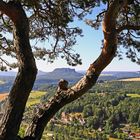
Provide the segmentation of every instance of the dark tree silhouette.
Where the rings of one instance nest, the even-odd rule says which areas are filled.
[[[36,77],[37,70],[34,57],[37,59],[42,59],[44,60],[49,57],[48,61],[53,62],[55,58],[60,56],[67,61],[68,64],[74,66],[81,63],[80,55],[72,53],[72,47],[76,42],[76,38],[78,35],[82,35],[82,30],[78,27],[71,27],[69,23],[74,22],[76,17],[81,20],[85,20],[87,24],[97,30],[102,25],[102,30],[104,34],[103,47],[100,55],[89,67],[84,77],[73,86],[74,87],[67,88],[69,82],[61,80],[59,86],[63,83],[66,88],[59,87],[59,89],[49,103],[42,105],[42,107],[37,109],[38,111],[33,115],[33,119],[26,132],[24,139],[29,140],[40,140],[45,127],[49,121],[55,114],[57,111],[65,105],[77,99],[89,90],[96,82],[101,72],[111,61],[117,54],[121,58],[122,50],[119,48],[124,47],[126,56],[134,62],[140,64],[139,52],[140,50],[139,40],[140,30],[140,11],[139,6],[140,2],[137,0],[94,0],[96,1],[90,0],[38,0],[39,1],[31,0],[30,1],[24,0],[0,0],[0,32],[1,30],[0,39],[0,46],[1,50],[0,61],[1,61],[0,66],[1,70],[6,70],[9,68],[13,68],[18,67],[18,73],[5,105],[5,111],[0,123],[0,140],[15,140],[20,139],[18,133],[22,119],[26,103]],[[40,41],[53,40],[55,41],[51,45],[51,49],[43,48],[38,46],[37,42]],[[85,19],[86,15],[92,12],[95,7],[100,7],[101,11],[96,15],[96,19]],[[4,59],[4,54],[17,60],[17,63],[11,63]],[[30,45],[29,40],[37,41],[35,45]],[[13,34],[13,40],[6,37],[10,34]]]

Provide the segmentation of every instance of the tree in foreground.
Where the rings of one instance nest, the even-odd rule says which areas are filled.
[[[14,140],[21,139],[18,134],[24,111],[27,100],[34,83],[36,77],[37,71],[35,59],[48,59],[48,61],[53,62],[55,58],[60,57],[66,60],[68,64],[74,66],[81,63],[80,55],[72,52],[72,48],[75,44],[77,35],[82,35],[82,30],[78,27],[74,27],[74,23],[77,18],[85,21],[88,25],[97,30],[102,24],[102,29],[104,36],[102,50],[100,55],[88,68],[84,77],[73,86],[69,88],[67,81],[61,80],[58,86],[59,88],[53,98],[50,99],[49,102],[37,108],[37,110],[33,117],[32,121],[26,131],[24,139],[29,140],[40,140],[45,127],[50,120],[56,113],[61,108],[65,105],[77,99],[89,90],[96,82],[101,72],[111,61],[117,54],[120,58],[123,50],[127,57],[132,61],[140,64],[140,60],[139,56],[140,48],[139,38],[140,32],[140,17],[139,0],[89,0],[40,0],[36,1],[32,0],[29,1],[25,0],[0,0],[0,49],[0,66],[1,70],[6,70],[9,68],[13,68],[18,67],[18,73],[5,104],[5,111],[0,122],[0,140]],[[49,47],[40,47],[39,42],[44,42],[49,40],[51,42]],[[16,63],[11,63],[4,59],[6,55],[17,61]],[[96,14],[95,19],[85,19],[86,15],[91,13],[94,15]],[[94,13],[94,12],[95,7],[100,7],[100,13]],[[31,39],[32,45],[29,43]],[[94,41],[89,44],[94,44]],[[126,49],[121,49],[122,46]]]

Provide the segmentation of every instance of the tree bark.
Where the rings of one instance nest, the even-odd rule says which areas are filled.
[[[104,43],[104,45],[102,51],[100,55],[95,62],[92,63],[87,71],[85,76],[76,84],[72,87],[67,90],[62,90],[55,95],[49,102],[50,103],[45,104],[38,108],[34,116],[32,121],[27,130],[25,139],[28,140],[40,140],[45,127],[50,120],[60,108],[61,108],[65,105],[75,100],[81,96],[91,88],[96,82],[102,70],[111,62],[115,55],[117,48],[117,40],[116,21],[117,17],[120,10],[123,5],[126,1],[114,0],[109,7],[105,15],[103,23]]]
[[[2,1],[0,1],[0,11],[1,11],[8,16],[12,20],[14,25],[13,25],[14,45],[17,56],[19,67],[18,73],[15,80],[12,88],[10,92],[7,100],[5,104],[5,111],[0,122],[0,140],[16,140],[17,138],[18,133],[25,107],[29,94],[32,89],[36,77],[37,71],[36,66],[29,41],[29,23],[25,13],[20,4],[21,3],[16,2],[12,2],[6,3]]]

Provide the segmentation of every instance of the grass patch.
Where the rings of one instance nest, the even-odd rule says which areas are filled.
[[[121,140],[117,138],[111,138],[110,136],[109,140]]]
[[[139,76],[138,78],[133,78],[123,79],[117,80],[120,81],[140,81],[140,80]]]
[[[46,92],[40,91],[32,91],[30,94],[29,98],[26,104],[26,107],[29,107],[35,104],[41,103],[40,102],[40,100],[42,96],[46,94]]]
[[[127,94],[128,97],[136,98],[140,98],[140,94]]]

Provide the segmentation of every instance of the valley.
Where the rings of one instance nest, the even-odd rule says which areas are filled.
[[[84,95],[80,98],[62,108],[51,120],[49,124],[46,128],[43,135],[42,140],[53,140],[51,139],[60,140],[99,140],[108,140],[135,139],[139,139],[140,131],[140,85],[139,76],[140,76],[138,72],[132,73],[128,72],[124,73],[117,73],[105,72],[100,76],[96,85],[92,88]],[[22,125],[19,135],[22,137],[28,124],[29,124],[32,118],[32,113],[38,105],[43,103],[47,104],[48,100],[55,94],[58,80],[62,76],[69,81],[70,81],[69,86],[73,85],[77,80],[83,76],[83,75],[79,73],[74,70],[68,69],[58,69],[46,75],[46,73],[40,74],[38,76],[35,83],[34,88],[29,97],[28,101],[26,105],[26,110],[24,114]],[[14,76],[10,77],[3,76],[1,80],[5,83],[0,85],[1,92],[9,91],[14,79]],[[73,74],[76,77],[69,77]],[[49,77],[49,74],[54,76]],[[7,94],[0,94],[3,95],[7,96]],[[49,78],[51,79],[47,79],[47,75]]]
[[[138,80],[137,82],[113,81],[114,82],[108,81],[110,82],[99,83],[80,98],[64,107],[55,115],[46,128],[43,135],[42,140],[47,140],[45,139],[52,140],[50,139],[67,140],[71,139],[74,140],[98,140],[96,139],[103,140],[115,140],[130,139],[134,140],[139,138],[140,130],[140,87],[139,88],[140,83]],[[28,113],[34,108],[36,108],[36,104],[32,104],[32,100],[29,99],[29,101],[25,115],[25,118],[23,124],[22,131],[19,132],[21,136],[25,130],[25,128],[30,121],[32,117],[32,115]],[[41,98],[40,102],[47,103],[50,98],[55,94],[56,88],[50,86],[47,91]],[[34,96],[35,100],[36,93],[35,91]],[[38,103],[38,96],[37,98],[36,97]]]

